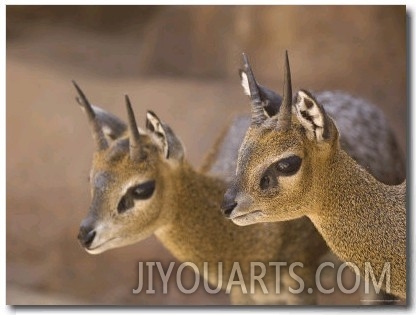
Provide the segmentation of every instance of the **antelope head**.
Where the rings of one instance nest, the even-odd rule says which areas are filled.
[[[250,125],[239,151],[236,174],[231,184],[225,194],[221,209],[224,215],[240,226],[261,222],[280,221],[298,218],[306,214],[304,210],[315,205],[314,190],[317,186],[320,166],[325,164],[332,152],[332,148],[338,146],[339,133],[332,119],[327,115],[322,107],[309,92],[302,90],[298,92],[293,103],[292,94],[291,78],[288,55],[286,51],[283,99],[275,114],[271,114],[265,107],[268,99],[261,92],[255,79],[247,57],[243,54],[244,66],[241,77],[243,86],[250,97],[252,117]]]
[[[109,249],[125,246],[137,242],[146,238],[166,223],[170,215],[163,205],[171,201],[172,196],[167,192],[169,187],[174,187],[173,180],[169,174],[183,162],[184,151],[181,143],[169,126],[164,123],[151,111],[147,111],[146,124],[146,130],[138,130],[129,97],[125,96],[128,120],[128,125],[115,116],[97,107],[91,105],[79,86],[74,82],[79,95],[78,102],[86,113],[90,124],[96,148],[93,158],[90,174],[90,182],[92,201],[85,219],[81,222],[78,238],[81,244],[89,254],[99,254]]]

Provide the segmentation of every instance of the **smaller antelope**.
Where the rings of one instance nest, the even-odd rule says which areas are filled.
[[[406,298],[406,183],[394,186],[388,186],[378,181],[349,156],[340,146],[340,134],[334,121],[325,111],[324,107],[308,91],[300,90],[293,105],[290,73],[288,57],[286,52],[284,99],[278,113],[268,118],[264,113],[258,91],[247,60],[245,64],[245,72],[250,92],[254,123],[247,132],[239,153],[236,176],[225,195],[222,208],[226,216],[238,225],[243,226],[263,222],[287,221],[307,216],[324,238],[330,248],[342,261],[351,262],[358,266],[360,275],[365,275],[365,263],[370,263],[377,280],[382,276],[385,263],[390,263],[391,271],[391,293],[401,298]]]

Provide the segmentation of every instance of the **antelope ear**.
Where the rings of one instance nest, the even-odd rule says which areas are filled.
[[[338,137],[338,131],[333,121],[326,113],[322,105],[318,103],[314,97],[308,92],[304,90],[300,90],[297,94],[296,99],[294,106],[294,110],[296,114],[297,118],[306,130],[307,136],[310,140],[314,140],[314,139],[318,142],[326,141],[330,140],[335,137]]]
[[[184,149],[180,140],[176,136],[172,130],[168,125],[161,121],[155,113],[151,111],[147,111],[146,120],[146,128],[153,134],[154,134],[158,145],[165,158],[171,160],[182,161],[184,156]]]
[[[127,126],[121,119],[114,115],[96,106],[92,106],[94,112],[97,120],[102,127],[103,132],[107,139],[113,141],[119,138],[124,135],[127,130]]]
[[[282,100],[282,97],[278,94],[270,89],[256,82],[256,85],[259,91],[260,98],[263,104],[263,108],[265,113],[269,118],[275,116],[279,111]],[[249,87],[247,75],[243,69],[239,69],[239,74],[242,86],[245,94],[250,97],[251,95]]]

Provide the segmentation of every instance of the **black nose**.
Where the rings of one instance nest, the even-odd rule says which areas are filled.
[[[225,195],[225,197],[221,205],[221,209],[224,215],[228,218],[229,218],[232,212],[237,205],[237,201],[236,203],[234,199],[228,199]]]
[[[96,235],[96,230],[95,232],[94,228],[90,227],[81,226],[80,229],[78,236],[78,238],[80,242],[83,247],[88,248],[90,247]]]
[[[226,217],[229,218],[232,212],[235,208],[237,206],[237,202],[235,201],[236,197],[236,191],[233,185],[225,193],[223,201],[221,205],[221,210]]]

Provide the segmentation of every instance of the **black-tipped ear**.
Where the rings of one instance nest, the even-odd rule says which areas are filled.
[[[182,145],[180,141],[176,136],[170,127],[159,119],[157,115],[153,111],[148,111],[146,117],[146,128],[152,133],[156,136],[157,141],[161,151],[166,159],[175,160],[182,160],[184,156],[184,150]]]
[[[336,137],[338,136],[338,132],[332,120],[326,113],[322,105],[318,103],[314,97],[308,92],[304,90],[300,90],[296,96],[296,101],[294,105],[296,115],[298,119],[305,129],[307,133],[308,138],[311,140],[315,139],[317,142],[326,141],[335,136]]]
[[[114,115],[96,106],[92,106],[94,112],[97,120],[102,127],[103,132],[106,137],[110,140],[115,140],[119,138],[124,135],[127,130],[127,126],[121,119]]]
[[[256,83],[259,93],[260,98],[263,104],[263,108],[266,114],[269,118],[275,116],[279,111],[282,100],[282,97],[278,94],[270,89],[260,84]],[[248,83],[247,75],[243,69],[239,69],[239,74],[241,82],[245,95],[250,96],[250,91]]]

